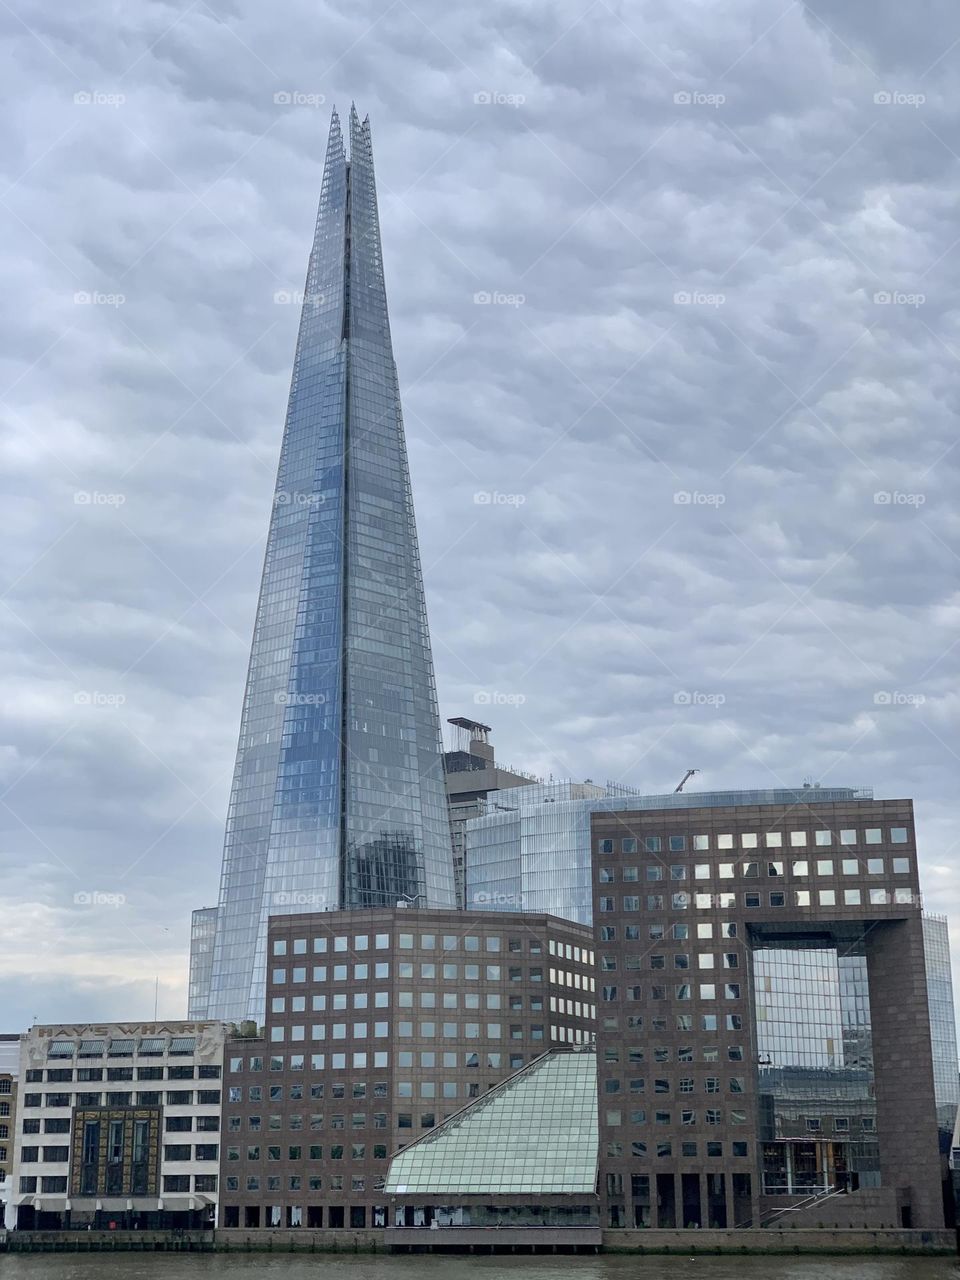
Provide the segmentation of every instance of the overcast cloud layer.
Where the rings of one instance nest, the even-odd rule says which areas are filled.
[[[42,1019],[150,1016],[158,975],[160,1016],[183,1016],[189,909],[216,901],[223,823],[298,316],[330,107],[356,105],[372,119],[391,316],[401,381],[442,715],[476,715],[492,724],[499,756],[530,771],[671,790],[689,766],[703,788],[872,783],[880,797],[916,797],[927,907],[956,911],[960,524],[957,435],[960,251],[957,138],[960,14],[954,2],[707,0],[472,5],[398,0],[67,4],[13,0],[0,11],[7,96],[0,205],[5,304],[0,359],[5,568],[0,615],[0,751],[4,1030]]]

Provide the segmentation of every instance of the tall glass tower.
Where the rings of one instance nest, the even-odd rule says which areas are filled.
[[[266,923],[270,914],[388,905],[407,900],[431,907],[455,906],[454,874],[438,712],[397,379],[387,312],[369,122],[351,109],[349,160],[336,111],[331,121],[314,242],[308,271],[244,701],[237,757],[228,813],[206,1015],[232,1020],[263,1017]]]

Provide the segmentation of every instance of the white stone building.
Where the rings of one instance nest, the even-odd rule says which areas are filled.
[[[161,1022],[100,1025],[38,1025],[22,1036],[11,1178],[12,1194],[7,1198],[6,1225],[10,1229],[179,1227],[194,1229],[215,1224],[217,1215],[224,1027],[223,1022]]]

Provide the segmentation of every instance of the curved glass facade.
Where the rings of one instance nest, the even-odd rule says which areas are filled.
[[[263,1017],[266,921],[271,914],[394,904],[405,896],[425,906],[453,906],[456,899],[435,687],[397,381],[387,313],[369,123],[351,110],[349,161],[335,111],[331,122],[314,243],[309,265],[248,675],[227,823],[207,1015],[232,1021]]]

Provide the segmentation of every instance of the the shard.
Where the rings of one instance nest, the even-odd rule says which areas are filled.
[[[338,116],[332,116],[315,235],[309,263],[245,695],[228,816],[207,999],[197,996],[190,1015],[238,1020],[263,1017],[266,925],[269,914],[414,903],[432,907],[455,906],[454,875],[438,712],[399,395],[387,310],[369,122],[351,109],[348,158]]]

